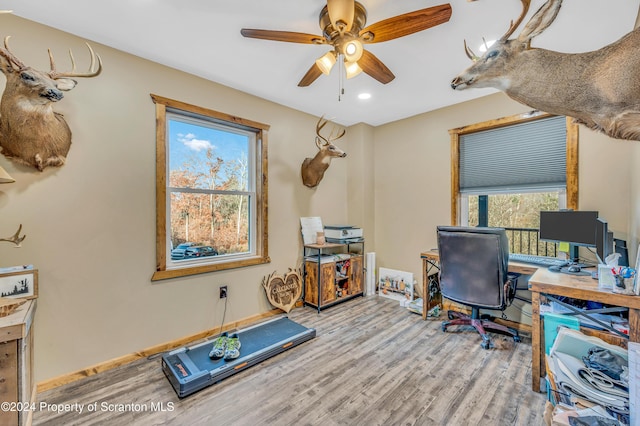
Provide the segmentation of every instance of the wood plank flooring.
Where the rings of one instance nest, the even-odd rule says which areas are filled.
[[[481,350],[479,336],[469,328],[453,327],[447,333],[441,332],[440,321],[423,321],[420,316],[409,312],[393,300],[372,296],[353,300],[318,313],[310,307],[294,309],[289,315],[292,320],[317,330],[317,337],[192,395],[179,399],[161,369],[160,356],[151,357],[38,394],[38,404],[85,404],[83,413],[71,405],[67,413],[45,408],[34,412],[34,425],[390,425],[543,425],[545,395],[531,392],[531,348],[529,338],[517,344],[506,336],[492,335],[495,349]],[[88,405],[97,403],[97,409],[89,413]]]

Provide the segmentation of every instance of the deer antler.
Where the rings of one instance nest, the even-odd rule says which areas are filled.
[[[21,237],[19,235],[22,229],[22,224],[20,224],[18,229],[16,233],[13,236],[5,238],[0,238],[0,241],[10,242],[14,243],[16,247],[21,247],[21,242],[26,238],[26,234]]]
[[[466,40],[464,40],[464,44],[465,52],[469,59],[470,59],[475,62],[480,58],[468,47]]]
[[[94,77],[100,74],[102,70],[102,62],[100,56],[96,54],[88,43],[86,44],[90,52],[91,60],[89,68],[86,73],[77,73],[75,61],[71,49],[69,50],[69,54],[72,65],[72,71],[66,72],[58,72],[56,69],[53,54],[49,48],[48,52],[50,60],[50,66],[51,70],[48,75],[53,79],[56,79],[64,77],[85,77],[87,78]],[[94,70],[96,59],[97,56],[98,68]]]
[[[320,140],[324,141],[323,145],[331,145],[333,141],[342,138],[346,132],[346,129],[344,129],[335,136],[333,136],[334,128],[331,132],[328,138],[323,137],[320,132],[329,121],[324,119],[324,114],[319,120],[316,126],[316,133],[317,135],[316,140],[316,144],[319,150],[321,147]]]
[[[14,64],[14,69],[19,70],[26,68],[25,64],[19,59],[11,52],[9,47],[8,42],[11,36],[6,36],[4,40],[4,45],[5,49],[0,49],[0,54],[6,58],[13,66]]]
[[[530,4],[530,0],[521,0],[523,7],[520,17],[515,22],[512,20],[509,28],[505,34],[499,39],[502,41],[506,41],[513,33],[521,23],[526,15],[528,11]]]
[[[515,21],[511,20],[509,29],[507,31],[500,39],[500,41],[505,42],[513,33],[521,23],[528,11],[530,4],[530,0],[521,0],[523,7],[520,17]],[[480,58],[468,47],[466,40],[464,40],[464,46],[465,52],[468,58],[475,62]],[[483,39],[486,49],[488,50],[487,42]],[[476,1],[474,0],[467,0],[470,1]]]

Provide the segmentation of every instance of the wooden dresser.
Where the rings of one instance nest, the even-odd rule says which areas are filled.
[[[36,308],[36,299],[31,299],[16,309],[12,314],[0,318],[0,402],[3,406],[0,410],[0,425],[30,425],[32,417],[32,406],[35,402],[36,391],[33,374],[33,335],[32,328],[34,315]]]

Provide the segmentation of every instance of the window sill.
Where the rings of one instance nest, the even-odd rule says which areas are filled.
[[[150,281],[156,281],[194,275],[199,274],[243,267],[256,265],[270,263],[270,258],[268,257],[258,257],[229,262],[210,264],[181,268],[166,270],[159,270],[154,273]]]

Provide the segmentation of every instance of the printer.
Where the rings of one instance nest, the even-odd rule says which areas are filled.
[[[340,243],[357,242],[361,241],[363,237],[363,233],[362,229],[354,226],[346,225],[336,225],[330,226],[328,225],[324,227],[324,231],[325,237],[327,242]]]

